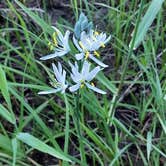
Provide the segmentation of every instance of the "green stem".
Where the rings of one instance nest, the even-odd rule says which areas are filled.
[[[83,139],[84,139],[82,135],[82,132],[80,127],[81,119],[80,114],[79,103],[79,99],[80,95],[78,90],[76,97],[76,108],[74,114],[74,118],[76,123],[75,123],[78,135],[79,143],[80,146],[81,160],[82,165],[85,166],[87,165],[86,160],[84,147],[83,143]]]
[[[65,140],[64,151],[67,155],[68,154],[68,150],[69,140],[69,119],[70,121],[69,112],[70,112],[69,105],[66,94],[64,94],[64,98],[66,106],[66,117],[65,132]]]

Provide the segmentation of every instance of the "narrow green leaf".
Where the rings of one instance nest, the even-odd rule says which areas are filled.
[[[146,160],[144,152],[143,152],[138,144],[135,144],[138,150],[140,156],[143,162],[143,164],[144,166],[148,166],[148,162]]]
[[[15,120],[14,120],[12,115],[1,103],[0,105],[0,115],[4,118],[9,122],[13,124],[15,124]]]
[[[8,86],[5,73],[0,64],[0,89],[5,100],[9,107],[10,108],[11,108],[11,104],[10,97],[8,89]]]
[[[87,134],[93,141],[103,152],[103,154],[104,152],[107,156],[112,157],[113,153],[113,150],[108,146],[107,145],[102,139],[101,137],[100,137],[94,132],[83,124],[81,122],[81,125]]]
[[[10,153],[12,153],[12,144],[10,139],[5,135],[0,134],[0,149]]]
[[[119,151],[109,165],[110,166],[114,166],[115,163],[122,154],[132,145],[131,143],[127,145],[122,149],[120,150]]]
[[[113,123],[119,128],[121,129],[133,139],[134,139],[134,137],[130,132],[123,124],[124,123],[122,123],[117,119],[114,117],[113,119]]]
[[[97,76],[96,78],[105,86],[107,87],[105,88],[107,88],[114,94],[118,93],[117,92],[117,89],[113,83],[106,78],[102,72],[100,72]]]
[[[53,136],[51,131],[43,121],[38,115],[37,112],[39,112],[35,110],[26,102],[25,102],[24,98],[19,95],[15,89],[11,88],[9,88],[9,89],[11,93],[12,94],[18,99],[29,112],[32,116],[33,115],[34,120],[35,120],[42,129],[42,130],[44,133],[45,134],[48,136],[50,141],[55,147],[57,149],[60,151],[61,150],[55,139],[53,139]]]
[[[14,1],[18,4],[16,5],[18,5],[33,19],[44,31],[50,34],[52,34],[54,31],[52,27],[41,18],[29,9],[22,4],[22,3],[17,0]]]
[[[136,49],[143,40],[148,30],[155,18],[157,14],[161,8],[162,6],[162,2],[163,4],[164,0],[152,0],[152,1],[146,13],[140,23],[138,29],[136,36],[134,45],[134,49]]]
[[[12,166],[15,166],[16,165],[16,161],[17,151],[17,139],[15,137],[13,140],[12,138],[12,142],[13,154],[13,161]]]
[[[149,161],[151,149],[152,149],[152,133],[150,132],[148,132],[147,137],[147,155],[148,161]]]
[[[165,134],[166,134],[166,124],[161,118],[159,114],[157,114],[157,116],[162,127]]]
[[[152,145],[153,149],[156,151],[165,158],[166,158],[166,154],[159,149],[159,148],[154,145]]]
[[[72,162],[71,161],[71,160],[62,153],[49,146],[37,138],[27,133],[20,133],[17,135],[17,139],[18,139],[23,142],[32,147],[33,148],[45,153],[50,154],[50,155],[63,160],[66,161]]]

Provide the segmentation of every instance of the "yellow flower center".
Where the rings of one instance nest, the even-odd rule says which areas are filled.
[[[57,32],[54,32],[52,36],[52,41],[54,42],[48,42],[48,46],[51,51],[55,48],[53,47],[57,47],[58,45],[57,36]]]
[[[90,84],[94,87],[95,86],[93,82]]]
[[[105,44],[103,43],[101,43],[101,45],[104,49],[105,48]]]
[[[53,44],[50,42],[48,44],[49,49],[52,51],[54,48]]]
[[[61,85],[59,82],[51,80],[50,83],[51,86],[57,88],[55,87],[60,87]]]
[[[88,58],[90,54],[88,51],[85,53],[85,60],[88,59]]]
[[[80,88],[83,88],[85,84],[85,79],[83,79],[79,82],[81,82]]]
[[[99,35],[99,33],[100,32],[96,31],[94,33],[95,36]]]
[[[94,51],[94,55],[97,55],[95,56],[100,57],[100,54],[96,51]]]
[[[54,45],[57,46],[58,45],[57,38],[57,32],[54,32],[52,36]]]
[[[84,83],[82,83],[80,87],[83,88],[84,87]]]

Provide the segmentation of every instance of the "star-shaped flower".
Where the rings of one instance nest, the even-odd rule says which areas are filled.
[[[95,56],[99,57],[100,56],[98,52],[96,51],[101,47],[105,47],[105,44],[110,40],[111,36],[107,37],[105,33],[99,33],[93,30],[90,30],[90,32],[88,35],[84,30],[81,34],[80,41],[76,40],[75,36],[74,38],[73,36],[73,41],[75,45],[80,52],[81,53],[76,54],[76,59],[79,60],[83,59],[83,58],[87,59],[89,58],[102,67],[107,67],[109,66],[105,64],[96,58]]]
[[[102,94],[106,94],[107,93],[102,90],[96,87],[95,87],[93,83],[91,85],[90,83],[94,78],[97,74],[98,72],[102,70],[99,66],[95,67],[94,69],[90,71],[90,63],[89,63],[86,61],[84,61],[83,66],[81,72],[79,72],[78,64],[75,61],[75,65],[74,65],[70,63],[71,69],[72,70],[71,77],[72,79],[76,84],[70,87],[69,90],[72,92],[77,91],[81,86],[81,89],[84,85],[86,86],[90,89],[98,93]]]
[[[51,59],[56,57],[60,57],[65,55],[70,51],[69,40],[70,31],[67,30],[64,36],[62,34],[56,27],[52,27],[56,30],[55,31],[53,34],[53,42],[49,42],[49,44],[48,44],[51,50],[55,49],[54,50],[54,53],[52,54],[50,54],[40,58],[42,60],[46,60]]]
[[[60,62],[58,62],[58,68],[54,65],[56,64],[52,64],[53,69],[55,77],[54,80],[52,80],[51,84],[54,88],[50,90],[44,91],[39,92],[38,94],[49,94],[59,92],[59,91],[63,94],[68,86],[68,84],[66,82],[66,71],[62,69],[62,66]]]

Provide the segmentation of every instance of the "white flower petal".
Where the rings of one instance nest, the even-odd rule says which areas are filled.
[[[79,60],[83,59],[84,55],[84,53],[79,53],[75,55],[76,59]]]
[[[68,63],[72,69],[74,66],[69,60]]]
[[[81,53],[83,51],[79,45],[78,42],[74,36],[73,35],[73,40],[74,44]]]
[[[62,89],[66,89],[68,85],[66,83],[65,85],[66,77],[66,71],[62,69],[62,66],[60,62],[58,62],[58,69],[55,65],[55,64],[52,63],[52,65],[55,77],[58,82],[62,88]]]
[[[40,58],[41,60],[45,60],[53,58],[58,57],[64,56],[66,54],[70,51],[69,40],[70,31],[66,31],[65,35],[63,36],[62,34],[56,27],[52,26],[56,32],[57,33],[57,37],[56,37],[58,44],[57,42],[57,46],[55,46],[55,52],[52,54],[50,54]]]
[[[71,68],[72,72],[74,76],[77,75],[79,75],[78,68],[78,66],[76,62],[75,61],[75,65],[73,65],[70,61],[69,64]]]
[[[109,66],[100,61],[92,55],[90,55],[89,58],[93,60],[95,62],[100,66],[104,68]]]
[[[50,26],[56,31],[59,30],[54,26]]]
[[[81,73],[84,77],[85,76],[89,73],[90,66],[90,63],[86,61],[84,61]]]
[[[64,37],[64,46],[67,51],[70,51],[69,40],[70,31],[67,30]]]
[[[64,40],[67,41],[69,40],[70,31],[68,30],[67,30],[64,37]]]
[[[45,56],[40,58],[40,60],[46,60],[54,58],[59,56],[56,51],[55,53],[51,54]]]
[[[62,73],[62,66],[60,62],[58,62],[58,70],[61,75]]]
[[[59,57],[63,56],[69,52],[69,50],[64,50],[62,51],[57,53]]]
[[[66,76],[66,72],[67,71],[63,70],[62,75],[62,83],[65,84]]]
[[[61,32],[57,29],[56,30],[57,34],[60,41],[61,42],[63,43],[63,40],[64,38]]]
[[[54,58],[63,56],[69,52],[65,50],[64,50],[60,52],[56,51],[52,54],[50,54],[40,58],[40,60],[46,60]]]
[[[58,36],[58,40],[60,43],[58,44],[62,44],[63,42],[64,37],[63,36],[59,29],[55,28],[57,27],[52,26],[52,28],[56,31]]]
[[[80,41],[86,41],[89,35],[88,33],[87,35],[85,31],[84,30],[81,34]]]
[[[88,88],[98,93],[102,94],[106,94],[106,92],[96,87],[89,84],[90,83],[85,83]]]
[[[77,83],[77,84],[70,87],[69,90],[72,92],[74,92],[78,90],[81,84],[79,83]]]
[[[101,72],[101,68],[98,66],[96,67],[92,70],[92,71],[88,73],[86,79],[88,82],[92,80],[97,74],[100,70]]]
[[[56,93],[62,90],[60,89],[62,88],[56,88],[58,89],[53,89],[45,91],[38,92],[39,95],[49,94]]]
[[[59,83],[60,83],[64,82],[62,80],[62,76],[59,72],[56,66],[54,66],[56,65],[52,63],[53,70],[56,78]]]
[[[111,39],[111,35],[104,41],[104,45],[105,44]]]
[[[78,73],[75,73],[71,74],[71,76],[72,80],[76,83],[80,82],[81,78],[82,78],[80,73],[76,72]]]

